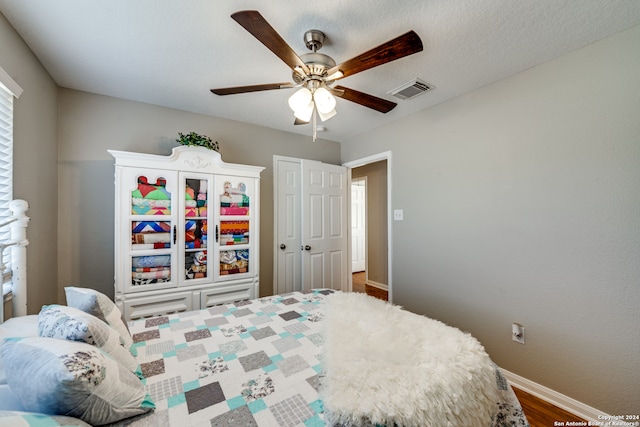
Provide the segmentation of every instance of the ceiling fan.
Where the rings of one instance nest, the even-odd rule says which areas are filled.
[[[320,30],[309,30],[304,35],[305,44],[311,52],[298,56],[292,49],[258,11],[248,10],[235,12],[230,16],[261,42],[292,69],[292,82],[274,83],[211,89],[215,95],[227,95],[278,89],[299,88],[288,100],[296,118],[295,124],[304,124],[314,120],[314,141],[316,112],[323,122],[335,115],[335,96],[364,106],[383,113],[391,111],[397,104],[381,98],[335,84],[337,80],[404,57],[422,51],[423,47],[420,37],[412,30],[342,63],[337,65],[335,61],[327,55],[317,52],[323,45],[325,36]]]

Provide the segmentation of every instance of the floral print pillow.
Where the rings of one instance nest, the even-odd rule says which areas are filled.
[[[77,418],[91,425],[100,425],[114,422],[150,411],[155,407],[139,378],[96,347],[87,343],[42,337],[30,337],[26,338],[9,338],[2,346],[1,353],[7,368],[7,383],[26,411],[54,415],[64,415]]]
[[[93,345],[103,350],[130,371],[141,374],[137,360],[131,354],[121,343],[119,334],[113,329],[101,320],[94,316],[76,308],[58,305],[43,306],[38,316],[38,336],[83,342]]]

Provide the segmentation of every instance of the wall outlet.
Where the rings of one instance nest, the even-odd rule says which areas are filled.
[[[394,210],[394,220],[397,221],[402,221],[403,219],[403,210],[401,209],[398,209]]]
[[[518,323],[513,323],[512,326],[512,340],[517,342],[521,344],[525,344],[524,328],[525,327]]]

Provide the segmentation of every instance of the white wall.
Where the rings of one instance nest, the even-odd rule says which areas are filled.
[[[59,89],[59,184],[58,221],[59,299],[64,302],[63,286],[89,286],[113,297],[114,253],[114,160],[106,151],[110,149],[168,155],[177,144],[178,132],[186,133],[192,131],[207,135],[219,143],[223,161],[267,167],[261,174],[260,290],[262,295],[272,294],[273,285],[273,154],[313,159],[336,164],[340,164],[340,148],[338,143],[325,140],[311,141],[311,137],[279,131],[249,124],[68,89]]]
[[[57,88],[55,83],[38,60],[2,14],[0,14],[0,66],[23,88],[23,93],[14,103],[14,198],[23,198],[31,205],[27,214],[31,219],[27,233],[30,244],[27,250],[27,274],[29,285],[27,295],[27,308],[30,313],[39,312],[41,306],[55,301],[57,293],[57,286],[55,279],[57,272],[57,253],[56,249],[57,219]]]
[[[475,334],[499,366],[610,414],[637,414],[640,403],[640,187],[640,26],[615,36],[476,91],[351,140],[342,147],[343,162],[392,149],[393,208],[404,208],[404,222],[393,222],[393,302]],[[517,321],[526,327],[526,345],[511,342],[510,325]]]

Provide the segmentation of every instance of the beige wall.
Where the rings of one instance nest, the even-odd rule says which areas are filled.
[[[499,366],[611,414],[635,414],[640,406],[640,315],[640,59],[640,26],[618,35],[343,143],[342,161],[349,161],[389,150],[393,153],[392,178],[392,208],[404,208],[404,221],[393,222],[393,296],[396,303],[466,330],[478,337]],[[513,321],[525,325],[525,345],[511,341],[510,328]]]
[[[28,231],[29,246],[27,250],[27,275],[29,284],[27,296],[28,312],[37,313],[43,304],[56,303],[57,287],[55,278],[57,274],[57,249],[56,245],[57,229],[57,94],[56,85],[29,48],[0,13],[0,66],[23,88],[23,93],[14,103],[14,198],[21,198],[27,200],[30,206],[27,214],[31,219]]]
[[[378,284],[388,285],[388,243],[387,192],[387,160],[368,164],[351,170],[352,179],[363,177],[367,178],[366,208],[367,214],[367,279]]]
[[[113,297],[114,171],[113,160],[106,149],[124,150],[165,155],[170,154],[172,148],[178,145],[175,141],[178,133],[193,131],[207,135],[220,143],[220,152],[224,161],[266,167],[261,176],[260,290],[262,295],[272,294],[273,282],[273,155],[282,155],[319,160],[327,163],[340,164],[340,148],[338,143],[324,140],[313,143],[310,136],[298,135],[218,118],[67,89],[59,89],[59,96],[59,214],[58,231],[59,272],[58,280],[61,299],[64,285],[90,286]]]

